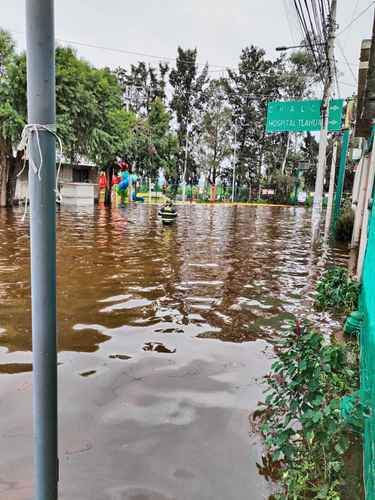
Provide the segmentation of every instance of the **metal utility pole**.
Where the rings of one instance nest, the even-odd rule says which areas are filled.
[[[43,159],[42,168],[39,175],[29,168],[29,189],[31,217],[31,283],[32,305],[33,380],[33,400],[35,500],[56,500],[58,495],[57,490],[58,477],[57,432],[57,363],[56,340],[56,201],[55,188],[56,166],[55,136],[39,125],[46,125],[50,130],[56,122],[55,109],[55,51],[54,28],[54,0],[26,0],[27,78],[28,123],[36,126],[29,137],[29,157],[38,162]],[[39,142],[35,135],[39,134]]]
[[[234,131],[234,142],[233,161],[233,170],[232,189],[232,203],[234,203],[235,193],[235,185],[236,179],[235,181],[236,173],[236,166],[237,158],[236,154],[237,148],[237,128],[235,124]]]
[[[336,231],[336,227],[337,221],[340,215],[341,207],[341,203],[343,191],[345,175],[346,163],[348,153],[350,136],[350,130],[346,129],[343,133],[341,145],[341,151],[337,184],[333,216],[332,225],[332,232],[335,236]]]
[[[334,48],[336,29],[337,0],[332,0],[331,4],[329,25],[328,32],[328,74],[324,86],[322,109],[322,119],[320,135],[319,148],[318,163],[315,188],[312,215],[312,243],[314,244],[319,240],[324,186],[324,180],[326,165],[327,136],[328,134],[329,108],[330,97],[331,98],[334,69]]]
[[[355,215],[350,249],[349,268],[350,275],[355,275],[357,265],[359,245],[361,238],[361,231],[366,200],[367,189],[369,178],[369,174],[372,168],[371,164],[374,157],[367,147],[362,153],[362,158],[357,168],[359,171],[359,184],[355,199],[353,200],[355,209]]]

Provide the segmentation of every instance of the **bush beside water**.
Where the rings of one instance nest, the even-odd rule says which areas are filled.
[[[340,344],[335,341],[328,341],[323,335],[298,322],[274,343],[278,356],[265,380],[267,385],[265,403],[260,403],[254,417],[264,438],[270,461],[277,472],[278,493],[273,496],[274,500],[321,499],[340,500],[348,478],[348,472],[345,466],[345,457],[353,443],[359,440],[359,436],[345,425],[340,414],[340,398],[358,389],[359,381],[357,349],[352,345]]]
[[[357,342],[340,343],[328,335],[316,331],[307,324],[296,321],[287,331],[281,332],[280,337],[275,343],[277,358],[265,380],[266,386],[264,402],[260,402],[253,418],[264,438],[267,454],[259,471],[268,476],[272,473],[278,485],[278,492],[272,496],[273,500],[324,499],[333,500],[363,498],[361,471],[348,465],[352,453],[361,448],[361,435],[356,427],[350,427],[343,419],[340,411],[341,399],[359,390],[359,351]],[[359,285],[349,278],[346,268],[334,266],[325,272],[317,285],[315,305],[319,310],[345,314],[358,307]]]
[[[342,213],[338,219],[337,218],[335,236],[337,241],[345,242],[349,242],[351,241],[354,223],[354,212],[351,207],[347,207],[343,209]]]
[[[359,296],[359,284],[353,280],[349,278],[347,269],[343,267],[335,266],[326,270],[322,277],[318,282],[316,292],[315,305],[318,310],[325,311],[330,310],[336,313],[340,312],[343,313],[348,314],[357,308]]]

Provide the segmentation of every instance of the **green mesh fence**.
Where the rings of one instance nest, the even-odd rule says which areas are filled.
[[[375,212],[373,209],[369,226],[368,243],[365,261],[362,281],[361,304],[361,310],[364,315],[364,320],[360,336],[361,342],[361,361],[360,365],[361,377],[361,390],[363,402],[368,410],[368,416],[365,417],[364,438],[364,476],[365,482],[366,500],[375,500],[375,283],[374,279],[375,275]]]

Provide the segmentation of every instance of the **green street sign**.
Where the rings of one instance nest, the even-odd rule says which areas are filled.
[[[266,130],[267,133],[319,131],[321,127],[321,110],[322,100],[306,100],[304,101],[276,101],[268,103]],[[329,116],[329,131],[341,131],[342,119],[344,99],[334,99],[330,101]]]

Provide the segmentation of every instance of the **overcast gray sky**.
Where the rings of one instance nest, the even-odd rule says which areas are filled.
[[[237,65],[241,49],[248,45],[253,44],[265,49],[269,57],[275,57],[275,46],[298,43],[301,38],[292,0],[56,0],[56,34],[57,38],[154,55],[174,58],[178,44],[185,48],[198,48],[200,61],[219,66],[232,66]],[[344,75],[339,76],[342,97],[355,93],[360,45],[362,38],[370,38],[374,12],[373,5],[369,10],[338,38],[355,78],[351,73],[338,46],[335,51],[339,69]],[[25,0],[0,0],[0,26],[11,31],[14,35],[19,47],[24,48]],[[78,54],[98,66],[125,66],[140,59],[150,62],[158,62],[154,59],[94,48],[77,47]],[[370,4],[370,0],[338,0],[338,15],[339,31],[345,27]],[[212,70],[220,69],[211,65]]]

